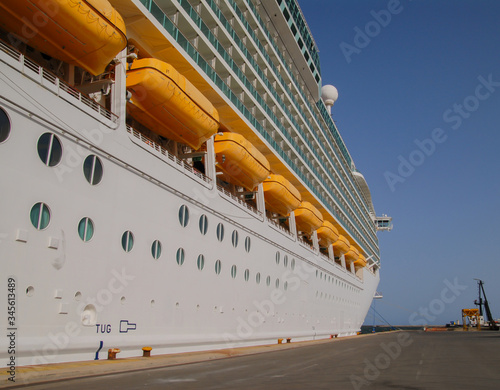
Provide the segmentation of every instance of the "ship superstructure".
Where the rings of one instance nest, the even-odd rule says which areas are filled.
[[[380,256],[376,231],[392,227],[390,217],[376,218],[366,180],[356,168],[329,112],[337,96],[334,86],[322,86],[318,50],[296,0],[259,1],[253,0],[100,0],[0,1],[0,21],[0,149],[3,204],[0,225],[1,261],[8,277],[0,281],[3,290],[15,284],[15,327],[18,335],[17,358],[18,365],[94,359],[109,348],[121,348],[121,357],[141,355],[141,347],[152,346],[155,354],[268,343],[284,337],[299,340],[356,334],[363,322],[379,281]]]

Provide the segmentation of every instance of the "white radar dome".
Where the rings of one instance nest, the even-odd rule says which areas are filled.
[[[321,90],[321,96],[326,106],[329,107],[333,106],[333,105],[338,98],[338,92],[336,88],[332,85],[324,85]]]

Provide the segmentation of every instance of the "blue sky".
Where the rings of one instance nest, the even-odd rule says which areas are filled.
[[[373,0],[298,0],[319,49],[323,84],[334,84],[339,89],[339,98],[332,110],[332,115],[358,168],[368,180],[377,214],[385,213],[393,217],[394,231],[378,233],[382,260],[380,290],[385,298],[376,302],[376,310],[392,324],[443,324],[460,318],[462,308],[472,308],[478,292],[474,278],[482,278],[494,317],[500,317],[500,2],[495,0],[458,1],[420,0],[383,1]],[[374,321],[370,311],[366,324]],[[363,38],[359,32],[370,33]]]

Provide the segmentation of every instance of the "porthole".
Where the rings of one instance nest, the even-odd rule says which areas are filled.
[[[231,274],[232,278],[236,278],[237,273],[237,269],[236,265],[233,265],[231,268]]]
[[[62,145],[59,139],[55,134],[47,132],[43,134],[39,138],[37,146],[39,156],[42,162],[47,166],[52,167],[56,165],[61,161],[62,155]]]
[[[250,252],[251,246],[251,238],[247,236],[245,239],[245,250],[248,254]]]
[[[258,273],[256,275],[256,283],[259,284],[260,284],[261,279],[261,275],[262,274]]]
[[[134,243],[134,237],[131,231],[125,231],[122,236],[122,240],[121,238],[122,243],[122,247],[125,252],[129,252],[132,250]]]
[[[278,288],[279,288],[280,283],[279,279],[276,279],[275,283],[275,287]]]
[[[3,109],[0,108],[0,143],[6,141],[10,134],[11,126],[10,120],[6,113]]]
[[[78,233],[81,239],[85,242],[89,241],[93,236],[94,232],[94,226],[93,222],[90,218],[86,217],[85,217],[80,220],[80,221],[78,225]]]
[[[36,229],[41,230],[45,229],[49,225],[50,221],[50,210],[45,203],[39,202],[34,205],[31,209],[30,214],[30,218],[33,225]]]
[[[181,266],[183,265],[185,257],[185,252],[183,248],[179,248],[177,251],[176,256],[176,260],[178,265]]]
[[[222,242],[224,238],[224,225],[221,223],[220,222],[217,226],[216,232],[218,241]]]
[[[84,175],[86,179],[91,185],[95,185],[99,184],[102,178],[103,174],[103,167],[100,158],[95,155],[88,155],[84,161],[83,165],[83,169]]]
[[[284,287],[285,292],[288,288],[288,283],[289,282],[285,281],[284,286]]]
[[[200,254],[197,259],[197,267],[200,271],[203,270],[205,261],[204,255]]]
[[[283,259],[283,263],[284,267],[287,267],[288,265],[288,257],[286,254]]]
[[[249,269],[246,269],[244,273],[244,278],[246,282],[247,280],[248,282],[250,273]]]
[[[232,233],[232,235],[231,239],[233,247],[235,247],[236,248],[238,244],[238,233],[235,229]]]
[[[295,260],[296,259],[292,258],[291,263],[291,269],[294,270],[295,268]]]
[[[219,275],[221,271],[221,261],[219,260],[218,259],[215,263],[215,271],[217,275]]]
[[[179,216],[179,221],[182,227],[186,227],[188,225],[189,221],[189,210],[187,206],[185,205],[181,205],[181,206],[179,209],[178,218]]]
[[[200,217],[199,222],[199,229],[201,233],[201,234],[205,235],[207,233],[208,227],[208,219],[206,215],[204,214],[203,213]]]
[[[270,276],[267,276],[266,281],[266,285],[269,286],[270,286],[271,279]]]
[[[276,264],[279,265],[280,261],[280,253],[278,252],[276,252]]]
[[[151,253],[153,258],[155,259],[159,259],[160,255],[161,257],[162,246],[160,241],[159,240],[155,240],[152,245],[151,248]]]

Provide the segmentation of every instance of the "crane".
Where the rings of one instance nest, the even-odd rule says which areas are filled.
[[[486,312],[486,314],[489,324],[490,330],[499,330],[498,326],[494,320],[492,315],[490,309],[486,296],[484,289],[484,283],[482,280],[478,279],[473,279],[478,281],[479,299],[474,301],[475,305],[479,306],[480,314],[481,317],[483,315],[483,311],[482,309],[483,305]],[[484,302],[482,296],[482,294],[484,297]]]

